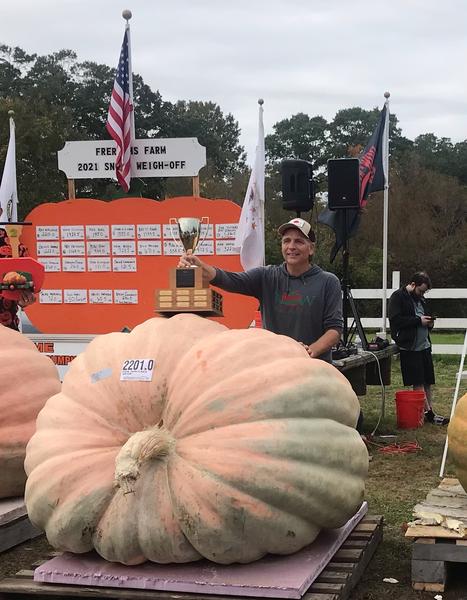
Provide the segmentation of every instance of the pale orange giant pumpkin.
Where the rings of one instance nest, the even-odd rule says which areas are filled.
[[[29,339],[17,331],[0,325],[0,498],[23,495],[26,476],[23,465],[27,443],[34,432],[36,417],[48,398],[57,393],[61,387],[56,367],[48,357],[40,353]]]
[[[456,474],[463,488],[467,491],[467,392],[458,400],[453,417],[448,426],[449,455],[453,462],[455,467]]]
[[[313,541],[322,527],[339,527],[355,513],[362,501],[369,456],[355,427],[360,405],[348,381],[333,366],[309,357],[303,347],[292,339],[262,330],[230,330],[215,322],[188,314],[165,319],[151,319],[128,333],[114,333],[95,338],[73,362],[64,380],[61,392],[49,400],[39,415],[36,432],[28,446],[25,466],[27,471],[26,502],[30,519],[45,531],[50,542],[55,548],[81,553],[95,548],[105,559],[133,565],[148,560],[162,563],[195,561],[203,556],[218,563],[251,562],[267,553],[290,554]],[[151,381],[141,381],[152,367],[148,360],[154,361]]]

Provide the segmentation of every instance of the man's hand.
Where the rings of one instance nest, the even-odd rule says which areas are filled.
[[[433,325],[433,321],[431,317],[432,316],[425,315],[423,315],[420,317],[421,321],[421,325],[425,327],[432,327]]]
[[[337,344],[340,339],[340,331],[333,329],[329,329],[317,340],[311,344],[306,347],[308,353],[311,358],[317,358],[332,349],[333,346]]]
[[[203,268],[203,264],[201,260],[189,250],[180,257],[178,265],[179,268],[186,268],[195,266]]]
[[[17,302],[20,308],[24,308],[34,303],[36,300],[34,293],[30,291],[24,290],[23,292],[22,290],[20,297]]]
[[[215,277],[216,273],[216,269],[212,266],[207,264],[202,261],[195,255],[193,255],[191,249],[181,256],[179,260],[178,267],[181,268],[197,267],[202,269],[203,273],[203,278],[208,284]]]

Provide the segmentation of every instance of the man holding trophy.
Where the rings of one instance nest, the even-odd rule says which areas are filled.
[[[309,223],[300,218],[295,218],[277,228],[281,238],[281,246],[284,262],[280,265],[253,268],[245,272],[228,272],[205,263],[189,250],[182,255],[179,262],[179,268],[198,267],[202,274],[204,285],[212,284],[227,291],[253,296],[259,300],[263,324],[265,328],[277,334],[286,335],[303,344],[311,357],[318,358],[331,362],[331,348],[339,342],[343,326],[341,285],[338,278],[333,274],[325,271],[310,262],[315,250],[315,237]]]

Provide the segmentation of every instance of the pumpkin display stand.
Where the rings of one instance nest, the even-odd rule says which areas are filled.
[[[27,516],[26,508],[22,497],[14,498],[0,499],[0,552],[7,550],[25,541],[30,540],[42,534],[42,532],[31,524]]]
[[[17,575],[0,581],[0,596],[5,599],[53,598],[87,598],[91,600],[106,597],[123,600],[216,600],[253,597],[302,598],[306,600],[346,600],[360,579],[382,538],[382,517],[365,514],[368,506],[364,503],[358,513],[345,525],[337,530],[323,531],[314,543],[293,555],[285,556],[269,556],[250,564],[220,565],[205,561],[182,565],[158,565],[149,563],[130,567],[106,562],[95,554],[81,555],[66,553],[55,557],[39,566],[33,571],[20,571]]]
[[[405,535],[409,538],[413,538],[412,553],[412,587],[416,590],[437,593],[444,592],[448,581],[447,563],[463,563],[467,563],[467,494],[457,478],[447,477],[441,481],[437,488],[431,490],[423,501],[419,502],[413,509],[413,520],[409,525]]]

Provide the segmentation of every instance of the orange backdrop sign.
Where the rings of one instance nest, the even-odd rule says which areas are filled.
[[[238,253],[233,245],[241,208],[229,200],[211,200],[194,197],[179,197],[160,202],[142,198],[128,198],[107,202],[98,200],[80,199],[39,205],[25,218],[33,224],[23,228],[21,240],[29,249],[29,253],[45,266],[45,280],[37,302],[26,310],[33,325],[44,333],[100,334],[130,328],[155,315],[155,290],[169,288],[169,270],[177,266],[182,247],[173,239],[172,231],[177,239],[176,228],[170,224],[170,219],[184,217],[209,217],[209,225],[203,227],[201,235],[202,241],[196,252],[204,261],[224,269],[235,271],[242,271]],[[222,291],[224,299],[224,317],[214,318],[232,328],[245,328],[253,320],[257,304],[255,299]]]

